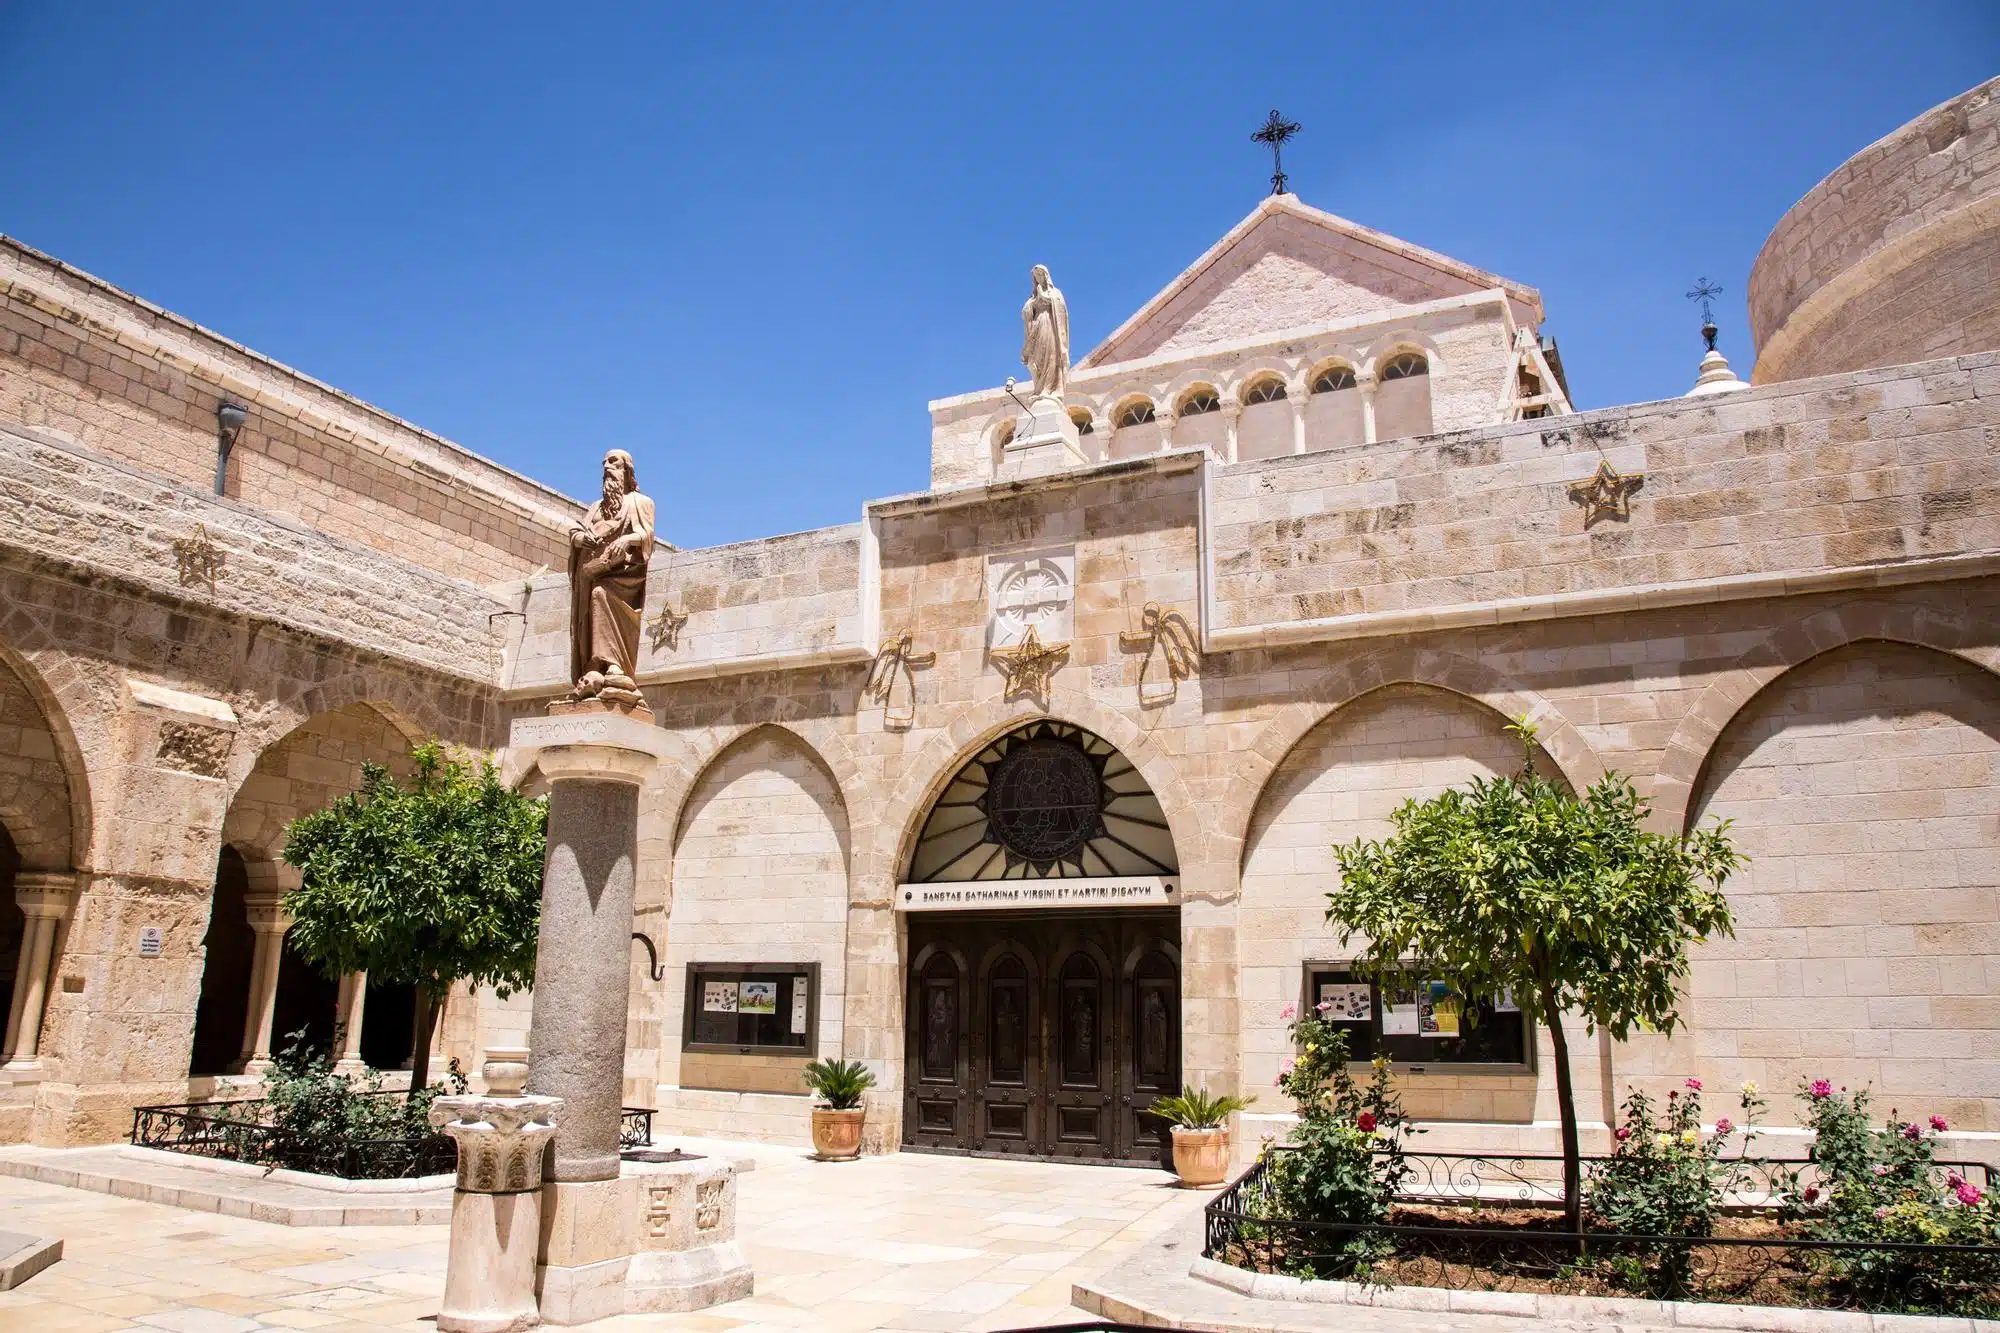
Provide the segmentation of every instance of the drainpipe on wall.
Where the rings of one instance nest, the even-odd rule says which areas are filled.
[[[226,470],[229,454],[247,418],[246,405],[224,397],[219,401],[216,409],[218,442],[218,450],[213,492],[218,496],[225,495]]]

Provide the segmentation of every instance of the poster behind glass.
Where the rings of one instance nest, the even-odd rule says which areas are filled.
[[[756,1048],[777,1052],[810,1053],[809,1017],[811,1010],[812,972],[808,965],[726,966],[695,964],[689,968],[689,1011],[685,1031],[688,1046],[721,1046],[735,1049]]]
[[[1308,997],[1315,1006],[1327,1005],[1320,1013],[1346,1035],[1349,1057],[1356,1061],[1372,1059],[1379,1051],[1394,1062],[1406,1064],[1477,1064],[1526,1065],[1526,1026],[1517,1005],[1506,994],[1477,1004],[1469,1014],[1463,1001],[1444,982],[1404,977],[1378,985],[1362,981],[1344,969],[1314,969],[1308,969]]]

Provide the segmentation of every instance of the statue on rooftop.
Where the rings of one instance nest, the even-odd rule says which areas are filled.
[[[1031,271],[1032,293],[1022,310],[1025,333],[1021,359],[1032,375],[1035,396],[1062,399],[1070,365],[1070,333],[1068,312],[1062,292],[1052,284],[1049,268],[1038,263]]]
[[[571,632],[570,668],[573,687],[569,702],[596,698],[643,707],[635,677],[649,558],[655,545],[655,502],[638,491],[633,457],[624,450],[613,449],[604,456],[602,497],[570,532]]]

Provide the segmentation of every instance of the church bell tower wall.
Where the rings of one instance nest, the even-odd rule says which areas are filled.
[[[2000,348],[2000,77],[1941,104],[1850,158],[1810,191],[1778,222],[1753,265],[1749,282],[1749,313],[1757,357],[1751,380],[1762,384]]]

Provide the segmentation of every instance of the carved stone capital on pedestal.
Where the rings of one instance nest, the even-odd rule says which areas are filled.
[[[458,1162],[444,1298],[436,1322],[441,1333],[518,1333],[542,1322],[535,1287],[544,1155],[563,1104],[561,1098],[519,1095],[527,1069],[525,1048],[489,1048],[484,1070],[490,1093],[438,1098],[430,1107],[429,1120],[455,1140]]]
[[[458,1147],[457,1190],[491,1194],[533,1192],[541,1189],[544,1146],[555,1131],[554,1118],[563,1108],[563,1099],[540,1096],[467,1095],[436,1098],[430,1109],[430,1122],[452,1138]]]

